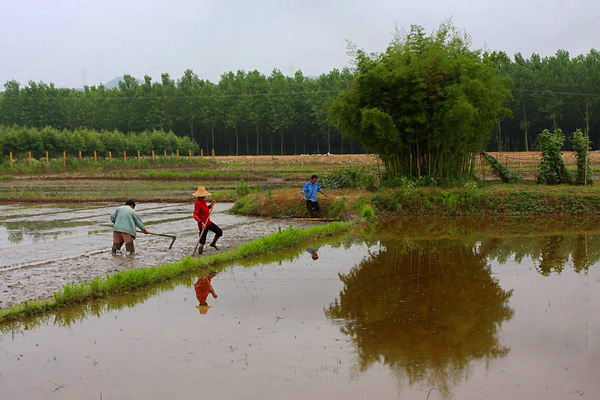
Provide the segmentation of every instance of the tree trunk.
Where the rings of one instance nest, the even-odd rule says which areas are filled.
[[[524,121],[524,131],[525,147],[525,151],[529,151],[528,144],[528,132],[527,119],[525,111],[523,111]]]
[[[236,148],[236,156],[239,156],[239,145],[238,130],[237,123],[235,126],[235,130]]]
[[[249,146],[249,136],[248,131],[249,130],[245,129],[246,146],[246,155],[250,155]]]
[[[303,136],[303,154],[307,154],[306,147],[306,134],[304,131]]]
[[[331,152],[331,148],[330,133],[330,128],[328,125],[327,129],[327,133],[328,149],[328,154],[332,153]]]
[[[344,152],[344,135],[340,132],[341,143],[340,154],[343,154]]]
[[[497,124],[498,130],[497,143],[498,147],[498,151],[501,152],[502,150],[502,143],[501,128],[501,124],[499,119]]]
[[[283,129],[281,128],[280,127],[281,144],[280,154],[283,155],[284,144]]]
[[[214,151],[215,147],[215,143],[214,128],[214,122],[215,121],[211,122],[211,126],[212,142],[212,148]]]
[[[259,137],[258,122],[257,122],[255,126],[256,128],[256,155],[258,155],[260,154],[259,147]]]
[[[320,154],[320,150],[319,141],[318,135],[316,138],[316,150],[317,154]]]

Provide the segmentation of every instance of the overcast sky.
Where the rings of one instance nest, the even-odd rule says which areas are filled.
[[[240,69],[249,70],[257,69],[267,75],[276,67],[286,74],[299,69],[306,75],[314,75],[351,65],[346,52],[346,39],[368,51],[383,51],[392,39],[395,27],[408,28],[412,24],[422,25],[429,33],[446,19],[452,17],[454,24],[472,35],[473,47],[505,51],[510,55],[520,51],[527,56],[534,52],[549,56],[559,49],[566,49],[572,56],[600,48],[600,0],[506,0],[502,1],[402,0],[393,1],[313,0],[294,1],[255,0],[0,0],[0,84],[12,79],[22,82],[30,80],[52,82],[64,87],[78,87],[106,82],[127,72],[141,79],[146,73],[156,79],[165,71],[176,79],[189,67],[202,78],[217,81],[223,72]]]

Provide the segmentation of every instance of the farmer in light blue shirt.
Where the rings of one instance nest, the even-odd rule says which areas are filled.
[[[113,242],[112,253],[115,254],[122,246],[125,242],[126,249],[130,254],[134,254],[135,250],[133,241],[136,237],[136,227],[146,234],[148,233],[141,219],[134,210],[136,203],[132,200],[128,200],[124,206],[119,207],[113,211],[110,218],[113,225]]]
[[[321,192],[325,197],[328,197],[321,189],[318,183],[318,179],[317,175],[312,175],[310,180],[305,184],[301,192],[303,194],[302,198],[305,200],[307,209],[310,217],[319,216],[320,214],[320,207],[318,203],[317,196],[317,192]]]

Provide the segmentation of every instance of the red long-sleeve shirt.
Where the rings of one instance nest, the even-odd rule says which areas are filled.
[[[204,303],[211,291],[211,283],[212,277],[208,276],[198,280],[194,285],[195,290],[197,298],[200,303]]]
[[[208,220],[205,227],[208,227],[211,223],[209,216],[209,208],[205,200],[201,198],[197,198],[195,206],[194,213],[193,217],[198,223],[199,230],[202,230],[202,224]]]

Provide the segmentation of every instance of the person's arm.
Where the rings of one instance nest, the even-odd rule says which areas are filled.
[[[329,197],[328,196],[326,193],[322,191],[320,185],[317,184],[317,192],[319,192],[325,196],[325,197]]]
[[[216,204],[216,200],[212,199],[214,200],[211,200],[211,202],[208,206],[208,208],[212,210],[213,206]]]
[[[112,213],[110,217],[111,222],[114,224],[116,220],[117,212],[118,209],[115,209]]]
[[[218,297],[211,284],[210,286],[210,292],[213,297],[213,298],[217,298]]]
[[[137,227],[145,234],[148,234],[148,232],[143,223],[140,217],[134,211],[133,216],[134,222]]]

